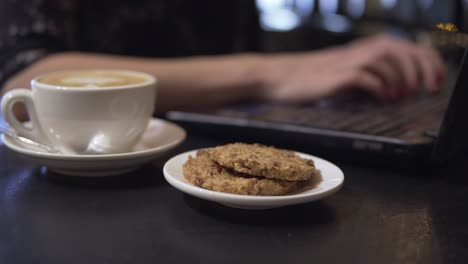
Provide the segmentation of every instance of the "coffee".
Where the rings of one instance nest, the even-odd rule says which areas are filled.
[[[47,145],[52,146],[66,154],[101,154],[122,153],[130,150],[143,134],[154,111],[156,95],[156,78],[146,73],[123,70],[89,70],[85,71],[75,70],[66,71],[47,74],[34,78],[31,82],[31,90],[25,89],[17,89],[10,91],[2,97],[1,108],[5,120],[19,135]],[[27,127],[17,120],[12,111],[13,107],[16,103],[24,103],[30,119],[30,123]]]
[[[81,87],[104,88],[126,86],[141,84],[149,81],[148,77],[142,74],[133,72],[105,70],[100,71],[100,70],[88,71],[68,71],[52,73],[38,78],[37,81],[44,84],[56,86],[71,87]]]

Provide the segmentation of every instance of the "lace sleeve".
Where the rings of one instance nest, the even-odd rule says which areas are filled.
[[[73,28],[73,14],[75,7],[74,1],[70,0],[65,1],[55,0],[4,0],[0,2],[0,86],[12,75],[34,62],[50,53],[66,49],[70,45]]]

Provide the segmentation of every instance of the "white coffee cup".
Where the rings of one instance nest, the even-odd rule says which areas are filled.
[[[156,78],[146,73],[122,70],[88,70],[84,71],[67,71],[51,73],[34,78],[31,82],[31,89],[15,89],[5,94],[1,103],[1,107],[4,118],[11,128],[20,135],[53,147],[64,153],[71,154],[98,154],[119,153],[129,151],[134,146],[145,130],[154,110],[156,95]],[[24,103],[30,119],[30,126],[18,121],[12,110],[15,103]]]

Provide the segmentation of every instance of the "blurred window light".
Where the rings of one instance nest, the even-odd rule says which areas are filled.
[[[270,12],[261,14],[260,19],[260,23],[261,27],[265,30],[276,31],[286,31],[294,29],[300,25],[300,20],[299,16],[290,10],[284,9],[279,9],[274,12]]]
[[[365,8],[366,0],[348,0],[347,3],[347,11],[351,17],[355,18],[359,18],[362,17],[365,11]]]
[[[272,31],[286,31],[291,30],[299,26],[301,22],[300,16],[296,13],[293,5],[293,1],[289,0],[256,0],[256,5],[260,12],[260,23],[261,27],[265,30]]]
[[[381,4],[383,8],[389,10],[387,9],[392,9],[396,6],[397,2],[397,0],[380,0]]]
[[[296,9],[297,7],[297,12],[302,16],[307,16],[311,14],[312,13],[315,6],[315,0],[296,0],[295,3]]]
[[[337,0],[319,0],[319,9],[322,14],[337,13],[339,1]]]
[[[269,10],[279,8],[281,8],[290,1],[280,0],[256,0],[256,4],[258,8],[262,11],[265,10]]]
[[[322,23],[322,27],[328,31],[336,33],[341,33],[349,31],[351,28],[351,24],[349,20],[345,17],[341,15],[335,14],[327,14],[323,16]]]

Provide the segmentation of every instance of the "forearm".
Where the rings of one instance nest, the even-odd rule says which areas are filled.
[[[4,86],[3,92],[16,88],[29,87],[29,81],[35,76],[48,72],[72,69],[126,69],[146,72],[155,75],[158,79],[157,91],[158,96],[156,108],[159,113],[172,109],[213,106],[257,97],[260,91],[259,65],[262,60],[260,55],[250,54],[209,57],[195,57],[176,59],[150,59],[120,56],[114,56],[77,53],[60,53],[45,58],[37,62],[10,79]]]

